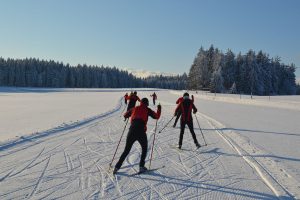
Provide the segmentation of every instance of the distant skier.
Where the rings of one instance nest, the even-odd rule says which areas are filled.
[[[146,166],[145,168],[145,160],[147,152],[147,147],[148,145],[146,132],[147,130],[147,126],[148,116],[152,117],[154,119],[159,119],[161,114],[161,107],[159,104],[157,107],[157,112],[154,111],[149,108],[148,109],[149,103],[149,102],[147,98],[142,98],[140,106],[134,107],[124,114],[124,117],[127,118],[131,117],[131,126],[130,126],[126,141],[126,145],[124,151],[121,156],[119,160],[115,166],[113,173],[115,174],[121,167],[123,162],[129,153],[135,141],[139,142],[142,148],[142,152],[139,167],[140,165],[140,172],[143,172],[147,170]]]
[[[197,140],[194,130],[193,126],[192,109],[194,114],[197,112],[197,108],[195,106],[193,102],[193,100],[189,99],[189,94],[184,92],[183,99],[178,105],[175,111],[174,116],[175,116],[179,113],[177,112],[181,112],[181,116],[180,133],[178,148],[181,149],[183,138],[185,127],[186,124],[188,126],[193,138],[195,144],[197,148],[201,147]]]
[[[126,105],[127,105],[128,94],[127,92],[124,96],[124,100]]]
[[[140,99],[137,95],[137,93],[135,90],[134,93],[130,94],[131,95],[127,97],[127,100],[129,100],[128,107],[127,106],[127,110],[128,112],[131,108],[135,107],[136,103],[136,101],[139,101],[140,103]]]
[[[175,128],[179,118],[180,118],[181,114],[181,110],[178,110],[175,120],[174,124],[173,125],[174,129]],[[181,97],[177,99],[176,104],[180,104],[183,100],[183,97]],[[194,97],[192,94],[192,103],[194,103]]]
[[[151,96],[153,101],[153,105],[155,105],[155,101],[157,100],[157,96],[155,92],[151,95],[149,96]]]

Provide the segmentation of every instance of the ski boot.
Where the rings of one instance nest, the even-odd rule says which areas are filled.
[[[143,173],[148,170],[147,168],[143,166],[144,167],[140,167],[139,169],[139,173]]]

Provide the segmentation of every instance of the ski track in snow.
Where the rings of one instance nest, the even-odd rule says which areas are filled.
[[[125,109],[122,100],[112,111],[79,123],[74,126],[57,130],[51,134],[46,133],[43,137],[29,137],[28,141],[15,141],[3,146],[0,150],[0,199],[21,199],[25,198],[38,199],[147,199],[273,199],[279,198],[290,199],[290,194],[280,185],[272,189],[274,183],[263,177],[252,164],[254,160],[247,161],[248,156],[242,153],[242,147],[237,148],[236,144],[216,128],[221,125],[202,114],[198,114],[201,127],[206,130],[204,134],[209,145],[196,150],[189,131],[186,127],[182,147],[186,150],[179,151],[169,146],[177,143],[180,129],[171,127],[172,123],[160,133],[158,133],[172,117],[175,106],[172,102],[167,102],[162,112],[162,116],[158,124],[151,168],[167,166],[161,169],[144,174],[131,176],[138,171],[141,149],[138,143],[135,143],[118,174],[114,177],[109,170],[109,165],[125,124],[121,112]],[[155,120],[149,118],[147,135],[148,139],[148,152],[146,160],[146,166],[148,168],[155,127]],[[114,166],[124,149],[129,123],[122,139],[113,164]],[[194,121],[195,131],[199,142],[203,144],[201,133]],[[272,177],[271,172],[267,173]]]

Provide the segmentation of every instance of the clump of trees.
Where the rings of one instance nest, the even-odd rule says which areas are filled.
[[[292,95],[296,94],[296,85],[295,70],[296,68],[294,64],[288,65],[281,63],[279,57],[270,58],[269,55],[261,51],[257,53],[250,49],[244,56],[240,53],[236,56],[229,48],[225,54],[218,49],[213,47],[213,44],[207,51],[201,47],[190,69],[188,76],[188,88],[194,90],[207,89],[213,92],[221,93],[225,92],[230,93],[240,93],[260,95]]]
[[[82,65],[72,66],[50,60],[50,61],[41,60],[33,58],[19,59],[4,59],[0,57],[0,86],[34,87],[74,88],[132,88],[149,87],[173,89],[186,89],[187,75],[169,76],[154,76],[142,79],[134,76],[126,71],[117,69],[116,67],[92,66]]]
[[[188,78],[186,73],[182,74],[184,75],[170,76],[161,76],[163,75],[157,76],[150,76],[144,79],[143,78],[145,85],[146,85],[151,88],[161,88],[170,89],[181,90],[186,89],[187,81]]]
[[[296,87],[296,95],[300,95],[300,84],[298,83]]]

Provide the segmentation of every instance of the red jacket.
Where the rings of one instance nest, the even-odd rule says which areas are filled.
[[[156,100],[157,98],[157,97],[156,93],[152,93],[154,94],[150,95],[152,98]]]
[[[183,101],[183,97],[182,97],[178,98],[178,100],[176,102],[176,104],[178,104],[182,102]],[[194,102],[194,96],[192,94],[192,102]]]
[[[187,122],[191,122],[192,120],[192,110],[193,110],[195,114],[197,112],[197,108],[195,106],[193,102],[194,101],[190,99],[186,99],[186,100],[181,101],[178,105],[175,111],[176,114],[180,109],[181,111],[181,121],[187,123]]]
[[[139,101],[140,103],[140,98],[136,95],[132,94],[134,95],[128,95],[130,96],[127,95],[126,99],[132,101],[130,100],[135,101]]]
[[[133,108],[126,112],[124,115],[125,118],[129,118],[131,115],[131,123],[135,120],[139,119],[143,121],[144,125],[144,130],[146,133],[147,129],[147,126],[148,116],[152,117],[154,119],[159,119],[161,114],[161,109],[158,109],[157,112],[156,112],[152,110],[142,103],[141,104],[141,105]]]

